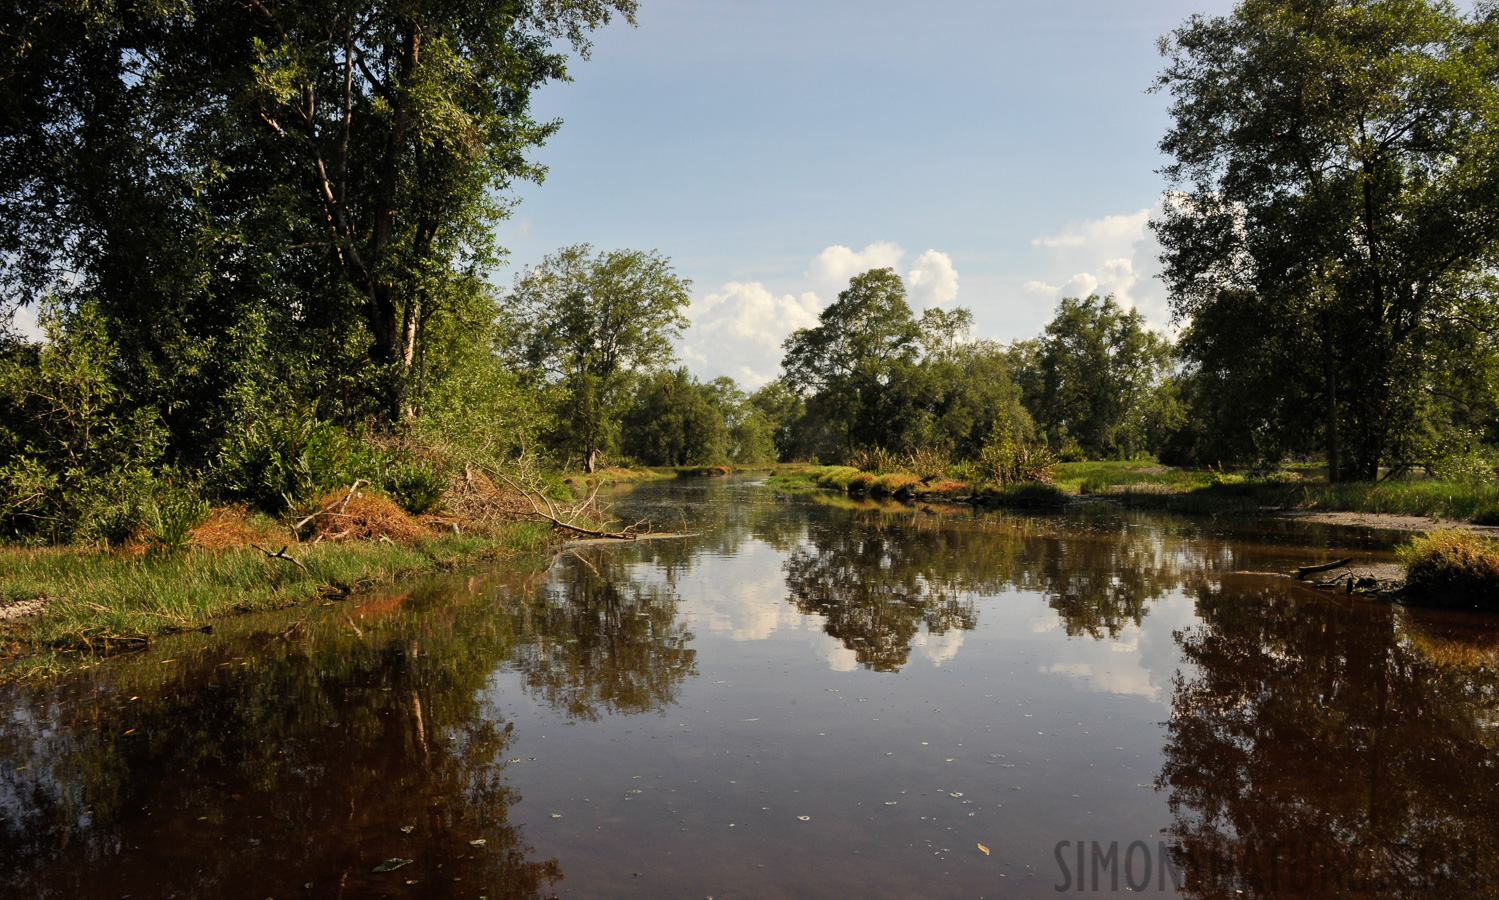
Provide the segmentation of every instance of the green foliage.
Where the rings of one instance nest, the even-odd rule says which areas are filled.
[[[415,516],[426,514],[433,511],[441,504],[443,497],[449,486],[449,477],[426,460],[411,461],[399,460],[386,466],[379,484],[408,514]]]
[[[1008,437],[998,437],[984,447],[974,465],[981,480],[994,485],[1002,486],[1028,483],[1051,484],[1056,464],[1055,458],[1049,449],[1038,443],[1027,443]]]
[[[149,539],[154,547],[169,552],[174,552],[186,549],[192,530],[205,521],[209,513],[209,503],[200,498],[194,490],[181,489],[170,486],[149,501],[145,511],[145,520]]]
[[[1447,431],[1493,420],[1495,295],[1491,274],[1499,242],[1499,224],[1490,213],[1499,195],[1499,168],[1492,153],[1499,21],[1484,4],[1466,14],[1435,0],[1303,3],[1286,0],[1244,0],[1227,16],[1196,16],[1161,42],[1167,63],[1157,87],[1170,93],[1173,124],[1161,146],[1175,160],[1165,171],[1177,190],[1156,227],[1174,312],[1188,326],[1180,346],[1200,386],[1184,398],[1203,427],[1187,444],[1200,460],[1276,461],[1289,453],[1325,450],[1335,479],[1373,480],[1382,466],[1422,465]]]
[[[729,431],[722,408],[735,400],[724,394],[724,384],[717,391],[691,377],[685,368],[645,376],[623,418],[621,445],[625,453],[646,464],[679,466],[712,464],[729,460]]]
[[[882,474],[902,470],[902,460],[897,455],[878,446],[855,451],[848,456],[845,464],[869,473]]]
[[[1492,609],[1499,605],[1499,542],[1459,529],[1440,529],[1414,538],[1397,550],[1399,558],[1407,567],[1407,591],[1430,605]]]
[[[176,0],[162,3],[45,4],[6,15],[0,27],[14,46],[0,63],[0,277],[26,300],[51,292],[98,299],[148,396],[208,407],[224,389],[216,356],[239,351],[226,337],[235,325],[261,313],[278,325],[277,350],[296,349],[316,373],[350,392],[339,401],[394,423],[408,413],[423,322],[482,283],[482,270],[495,263],[494,226],[511,208],[502,195],[517,179],[537,179],[542,171],[526,154],[556,132],[558,123],[535,121],[528,110],[533,91],[566,77],[567,48],[586,54],[588,33],[617,15],[633,18],[635,0],[459,0],[451,3],[323,0],[249,5],[234,0]],[[337,362],[353,363],[351,380],[340,376]]]
[[[1076,445],[1087,458],[1127,457],[1146,450],[1158,401],[1156,397],[1173,359],[1171,343],[1148,329],[1138,310],[1125,311],[1112,297],[1064,298],[1039,341],[1019,346],[1027,407],[1049,442],[1067,459],[1078,455],[1070,449]]]
[[[132,506],[133,491],[124,489],[150,477],[148,468],[161,463],[166,435],[155,409],[131,406],[111,378],[115,347],[106,334],[104,318],[92,304],[70,311],[56,304],[47,304],[39,318],[48,339],[41,347],[13,346],[0,355],[0,478],[8,490],[0,506],[0,531],[16,536],[58,540],[103,538],[125,541],[140,524],[139,506]]]
[[[686,326],[690,281],[676,276],[669,261],[659,253],[624,250],[594,254],[589,244],[565,247],[518,275],[505,309],[513,331],[509,351],[513,360],[527,368],[534,382],[550,386],[556,424],[553,439],[560,446],[583,457],[586,471],[595,471],[600,454],[612,449],[617,441],[620,411],[632,374],[661,370],[673,361],[672,342]]]
[[[383,462],[380,450],[352,440],[343,427],[319,418],[312,403],[289,401],[278,409],[266,410],[226,437],[214,475],[219,489],[228,498],[244,500],[272,513],[312,500],[329,489],[352,484],[358,478],[375,481]]]

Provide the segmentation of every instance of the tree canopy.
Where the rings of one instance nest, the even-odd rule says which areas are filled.
[[[676,275],[669,261],[658,253],[625,250],[594,253],[591,246],[584,244],[563,248],[518,276],[506,307],[513,330],[513,353],[537,378],[557,389],[565,400],[561,408],[559,438],[581,455],[591,473],[600,452],[611,448],[617,439],[618,407],[630,374],[666,369],[675,359],[672,343],[688,323],[683,310],[690,304],[690,281]]]
[[[1381,465],[1423,463],[1472,416],[1437,400],[1452,370],[1479,381],[1492,374],[1495,252],[1499,249],[1499,145],[1492,125],[1499,96],[1499,18],[1487,3],[1465,16],[1448,3],[1431,0],[1245,0],[1227,17],[1196,16],[1160,42],[1167,64],[1156,86],[1171,95],[1172,126],[1160,145],[1173,161],[1164,171],[1179,191],[1155,227],[1164,247],[1165,274],[1175,312],[1188,327],[1183,347],[1192,366],[1216,383],[1218,400],[1233,407],[1255,454],[1269,458],[1321,444],[1334,478],[1372,479]]]

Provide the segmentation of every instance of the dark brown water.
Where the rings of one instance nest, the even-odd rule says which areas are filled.
[[[0,895],[7,898],[594,897],[700,898],[1017,897],[1138,890],[1164,896],[1492,896],[1499,892],[1498,619],[1425,613],[1314,591],[1268,573],[1340,555],[1388,559],[1381,539],[1293,524],[1226,525],[1104,510],[1061,516],[972,515],[781,496],[742,480],[643,486],[618,498],[620,515],[699,532],[689,539],[576,549],[540,566],[429,580],[363,599],[241,619],[48,683],[0,691]]]

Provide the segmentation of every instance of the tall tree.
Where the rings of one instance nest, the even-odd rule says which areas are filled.
[[[1112,296],[1063,299],[1034,349],[1027,405],[1052,444],[1058,448],[1075,443],[1093,458],[1136,452],[1143,448],[1143,416],[1148,400],[1163,378],[1174,354],[1168,340],[1147,328],[1139,310],[1124,310]]]
[[[1491,4],[1480,4],[1468,18],[1440,0],[1243,0],[1228,17],[1195,16],[1160,43],[1168,62],[1156,88],[1170,92],[1173,124],[1160,145],[1174,160],[1164,171],[1180,191],[1156,227],[1175,313],[1191,327],[1184,347],[1194,365],[1234,395],[1231,401],[1270,452],[1304,448],[1308,439],[1320,438],[1334,479],[1373,479],[1382,463],[1410,460],[1433,374],[1466,346],[1446,344],[1447,323],[1488,318],[1494,294],[1477,288],[1499,251],[1499,146],[1493,122],[1499,93],[1499,17]]]
[[[539,85],[568,77],[559,40],[586,56],[588,33],[618,14],[632,18],[636,0],[116,0],[82,4],[53,0],[23,0],[0,14],[0,30],[10,41],[0,66],[0,260],[9,302],[54,292],[95,294],[138,365],[176,370],[193,363],[211,379],[212,364],[192,355],[204,340],[231,352],[230,331],[252,314],[268,315],[272,334],[307,332],[306,356],[362,357],[376,369],[362,388],[387,418],[404,413],[424,317],[453,294],[467,294],[496,255],[491,226],[509,210],[502,193],[517,179],[539,178],[543,170],[524,155],[554,133],[559,123],[533,120],[529,100]]]
[[[811,397],[813,406],[842,432],[846,450],[888,430],[888,420],[880,424],[878,416],[903,375],[920,357],[922,332],[906,301],[905,285],[893,269],[883,268],[856,275],[835,302],[821,312],[818,326],[797,330],[784,341],[783,378],[789,386]]]
[[[513,352],[537,379],[560,391],[560,438],[582,456],[587,471],[593,472],[600,453],[611,445],[619,425],[617,409],[629,375],[665,369],[675,360],[672,344],[687,324],[690,281],[676,275],[668,260],[657,252],[622,250],[594,254],[590,244],[569,246],[547,256],[542,263],[519,274],[507,306],[514,330]]]

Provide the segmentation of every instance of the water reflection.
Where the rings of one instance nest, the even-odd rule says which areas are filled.
[[[640,488],[621,499],[621,513],[696,532],[692,539],[571,547],[533,567],[220,624],[218,634],[168,637],[152,651],[51,683],[0,693],[0,869],[11,894],[28,897],[540,897],[566,889],[590,896],[1034,896],[1053,893],[1056,841],[1166,840],[1191,897],[1483,894],[1495,880],[1499,628],[1472,616],[1423,614],[1321,594],[1268,574],[1324,558],[1302,535],[1103,510],[1060,516],[1006,515],[778,495],[746,484],[720,482]],[[371,871],[388,858],[413,861],[386,874]],[[914,650],[939,666],[910,666]]]
[[[531,597],[509,608],[515,631],[526,639],[517,644],[510,662],[523,673],[526,686],[551,706],[575,719],[596,720],[600,714],[658,711],[673,703],[684,680],[695,673],[695,651],[688,646],[693,636],[677,617],[677,596],[672,587],[670,566],[665,580],[634,578],[631,566],[617,548],[592,545],[570,549],[559,556],[553,578],[544,581]],[[660,542],[666,554],[683,545],[682,541]]]
[[[1174,853],[1193,897],[1265,897],[1303,891],[1320,896],[1478,896],[1499,876],[1499,778],[1495,777],[1499,693],[1493,625],[1471,617],[1462,622],[1438,617],[1383,604],[1331,598],[1264,578],[1232,577],[1199,587],[1195,597],[1202,625],[1177,635],[1183,654],[1198,674],[1176,682],[1161,781],[1173,814]]]
[[[0,861],[11,896],[73,898],[99,896],[262,897],[303,895],[309,884],[318,896],[472,896],[477,885],[490,897],[525,898],[545,895],[562,874],[558,860],[535,858],[508,812],[518,797],[502,778],[513,727],[480,709],[481,688],[511,647],[512,635],[480,623],[444,597],[400,594],[373,598],[319,624],[281,622],[284,630],[198,648],[179,640],[170,661],[157,654],[110,665],[107,676],[83,677],[61,690],[13,689],[5,699],[6,716],[0,727]],[[391,857],[414,861],[396,871],[377,875],[371,869]]]

